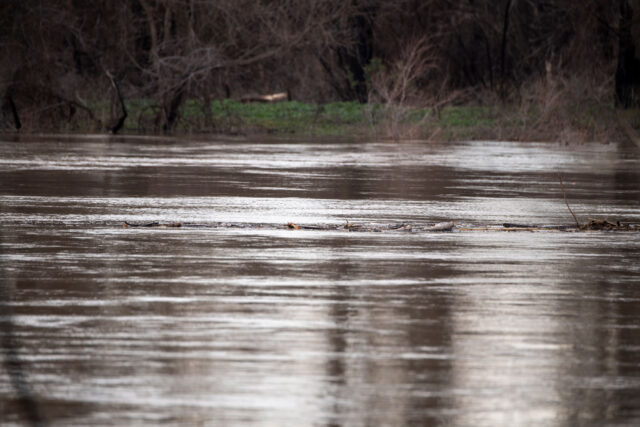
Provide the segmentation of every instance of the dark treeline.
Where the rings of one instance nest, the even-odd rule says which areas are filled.
[[[0,84],[3,126],[45,129],[81,116],[95,128],[117,132],[129,118],[125,100],[146,100],[155,113],[155,129],[169,131],[175,126],[187,99],[201,100],[204,111],[213,99],[289,90],[294,99],[320,103],[334,100],[379,101],[479,102],[489,99],[499,102],[516,102],[531,82],[580,77],[586,91],[607,88],[610,102],[625,108],[639,104],[640,68],[635,48],[640,41],[640,1],[634,0],[272,0],[4,0],[0,2]],[[109,105],[110,117],[97,115],[99,105]]]

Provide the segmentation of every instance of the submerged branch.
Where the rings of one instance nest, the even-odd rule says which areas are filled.
[[[561,188],[563,195],[564,201],[568,209],[575,221],[577,227],[580,228],[580,224],[576,216],[571,208],[569,204],[563,182],[562,176],[559,172],[558,176]]]

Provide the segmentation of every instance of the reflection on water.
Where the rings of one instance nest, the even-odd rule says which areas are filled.
[[[562,146],[547,144],[463,143],[440,146],[422,143],[268,142],[100,139],[70,140],[48,137],[37,140],[0,143],[0,259],[4,366],[0,373],[0,425],[38,424],[40,413],[46,425],[432,425],[633,425],[640,421],[640,239],[639,233],[590,232],[586,233],[362,233],[244,228],[122,229],[122,221],[240,222],[250,224],[393,222],[432,223],[449,219],[475,224],[511,222],[546,224],[571,224],[556,178],[561,171],[573,209],[579,215],[640,222],[640,152],[615,145]]]

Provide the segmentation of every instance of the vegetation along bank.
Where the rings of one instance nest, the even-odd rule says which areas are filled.
[[[0,128],[13,132],[179,132],[262,133],[318,135],[375,135],[379,137],[444,139],[609,140],[628,138],[640,129],[640,61],[636,53],[640,40],[640,0],[541,1],[479,0],[466,2],[401,0],[284,0],[277,2],[262,0],[125,0],[117,2],[9,0],[0,3]],[[259,103],[261,96],[286,93],[286,100],[276,103]]]

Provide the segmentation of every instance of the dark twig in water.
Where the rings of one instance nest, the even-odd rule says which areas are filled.
[[[563,195],[564,201],[568,209],[575,221],[578,228],[580,228],[580,225],[578,220],[576,216],[570,206],[568,202],[568,201],[565,189],[563,183],[562,174],[558,173],[559,180],[561,188]]]

